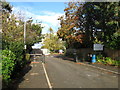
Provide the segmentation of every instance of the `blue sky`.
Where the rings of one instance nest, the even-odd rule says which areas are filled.
[[[58,27],[60,27],[59,21],[57,20],[59,16],[60,16],[64,15],[64,11],[66,4],[63,2],[10,2],[10,3],[13,7],[12,9],[14,14],[18,17],[20,16],[21,17],[26,20],[31,17],[32,17],[35,23],[37,19],[37,22],[41,22],[40,21],[42,22],[42,26],[44,26],[42,33],[44,34],[49,32],[48,31],[49,27],[52,27],[55,33],[56,31],[57,33]],[[40,43],[35,44],[33,47],[38,48],[40,48],[42,44]],[[19,15],[20,14],[22,15]]]
[[[57,19],[58,17],[64,15],[64,9],[66,5],[64,2],[10,2],[10,3],[13,7],[13,12],[16,16],[20,16],[17,14],[19,13],[21,14],[21,18],[22,17],[26,20],[31,17],[32,17],[35,23],[37,19],[37,22],[41,22],[40,21],[42,22],[42,26],[46,27],[44,28],[42,33],[46,33],[48,32],[48,28],[50,27],[54,28],[53,29],[55,33],[57,31],[59,26],[60,26],[59,23],[59,21]]]

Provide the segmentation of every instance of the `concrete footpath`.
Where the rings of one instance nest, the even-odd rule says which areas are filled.
[[[48,88],[48,86],[44,71],[43,67],[42,62],[31,62],[29,66],[26,67],[23,71],[23,72],[26,71],[24,72],[28,71],[27,72],[24,77],[23,77],[18,81],[20,81],[18,85],[18,89],[19,90],[19,88]]]

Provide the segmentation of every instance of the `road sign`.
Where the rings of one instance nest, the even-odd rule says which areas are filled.
[[[93,46],[93,50],[96,51],[103,51],[103,46],[105,45],[99,44],[94,44]]]

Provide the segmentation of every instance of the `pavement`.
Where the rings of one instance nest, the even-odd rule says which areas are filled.
[[[43,89],[50,90],[49,87],[48,82],[46,78],[44,67],[44,60],[43,56],[37,56],[35,57],[31,57],[30,61],[20,72],[16,74],[16,77],[12,81],[9,87],[7,88],[2,88],[2,90],[10,90],[8,89],[16,90],[33,89],[33,90],[36,89],[41,89],[41,88]]]
[[[11,88],[14,90],[18,90],[21,89],[19,90],[24,89],[33,89],[33,90],[37,88],[44,88],[50,90],[47,88],[49,88],[45,75],[43,67],[42,62],[37,62],[39,61],[35,62],[37,61],[32,61],[31,63],[26,66],[14,80],[15,81],[11,84]]]
[[[22,83],[19,84],[18,88],[48,88],[47,80],[46,79],[42,64],[42,62],[31,62],[31,64],[29,65],[32,69],[27,73],[26,74],[24,77],[23,79],[22,77]]]

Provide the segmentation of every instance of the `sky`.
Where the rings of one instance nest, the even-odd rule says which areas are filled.
[[[10,3],[13,7],[12,9],[14,14],[17,16],[19,16],[21,13],[21,17],[22,17],[26,20],[28,20],[31,16],[33,20],[33,24],[34,23],[42,22],[42,26],[44,26],[42,33],[44,34],[47,33],[49,28],[51,27],[54,31],[55,32],[57,32],[58,28],[59,26],[60,28],[59,20],[57,20],[59,16],[65,15],[64,14],[64,10],[66,6],[67,5],[63,2],[10,2]]]
[[[60,28],[59,20],[57,20],[59,16],[65,15],[64,14],[64,10],[66,6],[67,5],[63,2],[8,2],[13,6],[12,10],[13,10],[12,14],[13,12],[18,18],[19,16],[24,18],[24,20],[28,20],[31,16],[33,20],[33,24],[34,22],[35,24],[37,19],[37,23],[40,22],[42,22],[42,26],[44,27],[42,31],[43,34],[48,33],[49,33],[48,29],[51,27],[54,31],[55,32],[57,32],[58,28],[59,26]],[[41,43],[37,43],[32,47],[36,48],[40,48],[42,45]]]

